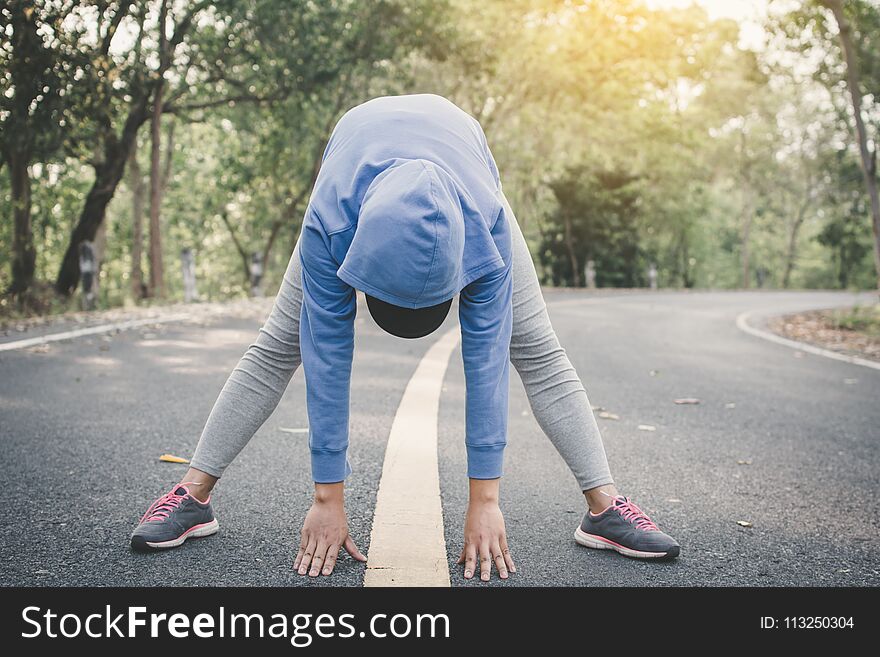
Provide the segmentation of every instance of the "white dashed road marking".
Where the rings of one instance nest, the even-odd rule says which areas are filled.
[[[439,403],[444,377],[450,357],[459,341],[460,330],[457,325],[436,341],[421,360],[406,389],[392,424],[379,486],[363,586],[450,586],[440,493],[437,449]]]

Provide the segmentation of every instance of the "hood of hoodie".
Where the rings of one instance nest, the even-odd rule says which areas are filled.
[[[452,177],[442,168],[427,160],[413,159],[400,161],[376,176],[366,191],[358,214],[357,227],[346,255],[337,273],[338,277],[353,287],[389,303],[408,308],[420,308],[435,305],[453,298],[461,289],[466,230],[465,221],[466,205]]]

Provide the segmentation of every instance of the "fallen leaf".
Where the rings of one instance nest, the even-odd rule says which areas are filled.
[[[736,407],[736,404],[732,402],[730,402],[725,404],[725,408],[728,409],[732,409]]]
[[[184,464],[189,463],[189,460],[184,458],[175,456],[170,454],[164,454],[159,457],[160,461],[172,463],[180,463]]]
[[[32,353],[46,353],[50,351],[50,346],[48,343],[44,343],[33,347],[29,350]]]
[[[591,405],[591,409],[594,411],[603,411],[604,409],[604,407],[597,405]]]
[[[619,415],[606,411],[602,411],[598,414],[600,418],[614,420],[618,420],[620,419]]]
[[[679,399],[675,399],[674,402],[675,404],[684,405],[695,405],[700,403],[700,400],[696,398],[681,398]]]
[[[649,375],[653,377],[657,376],[659,374],[659,370],[653,370],[653,369],[649,371]]]
[[[752,465],[752,460],[738,460],[737,463],[739,465]]]
[[[645,431],[654,431],[656,430],[656,426],[652,425],[644,424],[639,424],[637,428],[638,430]]]
[[[291,433],[295,434],[304,433],[308,433],[309,429],[307,428],[290,428],[280,427],[279,430],[286,433]]]
[[[751,522],[747,521],[740,520],[736,522],[739,526],[747,528],[751,528],[753,526]]]

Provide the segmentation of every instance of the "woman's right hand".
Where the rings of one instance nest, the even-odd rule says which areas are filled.
[[[344,547],[353,558],[359,561],[367,560],[354,543],[348,531],[347,519],[344,508],[343,482],[331,484],[315,484],[315,499],[305,519],[301,535],[300,546],[294,562],[294,567],[301,576],[307,573],[313,577],[320,574],[330,575],[334,568],[340,547]]]

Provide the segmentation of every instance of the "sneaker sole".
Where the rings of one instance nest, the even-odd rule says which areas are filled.
[[[608,549],[613,550],[625,556],[636,559],[662,560],[673,559],[679,555],[680,548],[675,546],[664,552],[652,552],[635,550],[628,548],[602,537],[584,532],[579,527],[575,529],[574,537],[576,542],[583,546],[596,549]]]
[[[144,541],[142,537],[133,537],[131,544],[133,549],[144,552],[164,550],[180,546],[189,538],[197,538],[209,536],[215,534],[219,529],[219,522],[215,519],[209,522],[194,526],[176,538],[167,541],[159,542]]]

